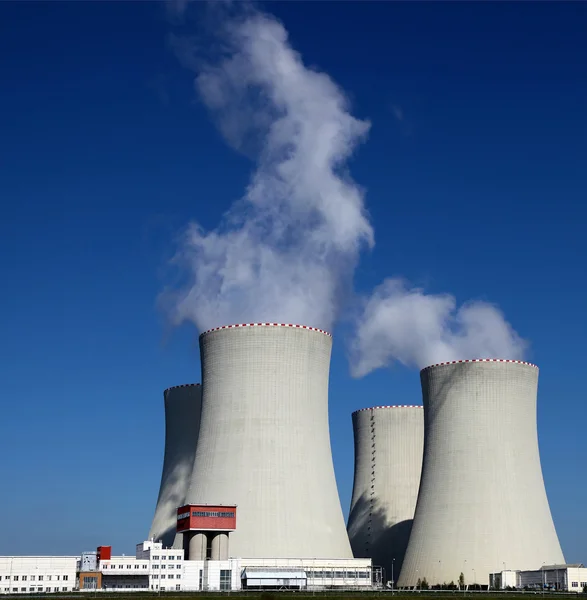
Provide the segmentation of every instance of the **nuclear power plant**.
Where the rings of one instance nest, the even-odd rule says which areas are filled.
[[[229,555],[251,558],[353,558],[336,485],[330,443],[328,412],[328,386],[332,336],[316,328],[282,324],[263,323],[220,327],[200,335],[200,348],[203,392],[201,422],[195,459],[186,499],[188,505],[236,505],[238,517],[236,528],[229,534]],[[193,540],[184,545],[190,554],[201,555],[202,538],[196,530],[183,534]],[[221,530],[206,533],[213,539]]]
[[[354,482],[349,518],[345,526],[334,473],[328,418],[328,394],[332,336],[321,329],[297,325],[261,323],[223,326],[200,334],[201,384],[178,385],[165,390],[165,446],[160,488],[148,539],[136,545],[136,556],[113,556],[109,545],[76,557],[0,557],[0,581],[10,581],[2,591],[20,593],[86,590],[130,591],[343,590],[455,588],[578,591],[587,583],[587,570],[580,564],[566,565],[551,515],[541,471],[536,422],[538,367],[516,360],[476,359],[431,365],[420,372],[423,406],[373,406],[352,413],[355,449]],[[45,579],[66,582],[48,587]]]
[[[538,569],[545,565],[562,565],[564,559],[552,519],[542,476],[537,435],[537,398],[538,368],[532,364],[510,360],[469,360],[433,365],[420,371],[424,405],[425,427],[423,467],[413,526],[398,584],[402,587],[414,587],[424,576],[430,584],[454,581],[462,574],[465,582],[488,584],[491,574],[509,569],[526,570]]]
[[[153,538],[161,541],[165,546],[182,548],[182,537],[176,533],[177,523],[177,507],[185,504],[187,491],[193,466],[200,423],[202,393],[200,384],[184,384],[164,390],[165,422],[165,440],[164,459],[160,487],[154,517],[149,534],[149,539]]]
[[[348,532],[354,557],[370,557],[375,564],[383,568],[387,579],[394,581],[401,569],[412,526],[421,475],[424,438],[424,419],[422,406],[378,406],[359,410],[352,414],[355,453],[354,482],[348,525]]]
[[[563,565],[564,559],[549,508],[541,470],[536,423],[538,367],[516,360],[476,359],[437,364],[420,371],[423,405],[375,406],[352,413],[355,454],[353,494],[346,529],[333,469],[328,416],[328,388],[332,340],[330,333],[312,327],[272,323],[226,325],[203,333],[199,337],[202,383],[169,388],[164,394],[166,427],[163,471],[149,547],[180,549],[185,560],[183,590],[198,579],[197,589],[233,589],[268,588],[321,589],[368,586],[414,589],[423,583],[438,587],[458,581],[462,585],[505,587],[512,578],[505,566],[529,573],[546,565]],[[225,579],[237,568],[241,579]]]

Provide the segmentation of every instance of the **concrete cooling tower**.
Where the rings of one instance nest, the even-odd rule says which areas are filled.
[[[254,558],[352,558],[337,490],[330,446],[328,414],[328,382],[332,339],[329,333],[303,326],[263,323],[226,326],[203,333],[200,337],[203,390],[202,418],[195,462],[186,502],[192,504],[237,505],[236,530],[230,534],[228,556]]]
[[[487,586],[490,573],[507,569],[536,570],[544,564],[560,564],[565,562],[552,519],[543,481],[539,453],[536,416],[538,368],[528,363],[508,360],[482,359],[434,365],[421,370],[425,417],[425,437],[422,476],[412,531],[399,581],[399,587],[416,586],[418,579],[426,578],[429,584],[457,581],[462,572],[467,585],[477,583]]]
[[[193,467],[200,422],[202,392],[200,384],[187,384],[169,388],[164,391],[165,417],[165,447],[163,468],[159,493],[154,517],[149,534],[149,539],[153,538],[157,541],[162,541],[165,547],[182,548],[181,536],[176,536],[177,508],[185,504],[185,499]]]
[[[418,492],[422,465],[424,432],[423,406],[382,406],[362,409],[353,413],[355,456],[354,485],[347,528],[354,557],[373,558],[373,564],[385,568],[385,578],[390,581],[396,580],[400,572],[412,525]]]

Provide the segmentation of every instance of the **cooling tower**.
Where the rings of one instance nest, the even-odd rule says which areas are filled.
[[[355,453],[354,483],[348,525],[348,532],[354,557],[373,558],[373,564],[384,568],[386,580],[394,581],[399,575],[410,534],[418,493],[423,458],[424,420],[422,406],[383,406],[359,410],[352,414],[353,422]]]
[[[467,586],[472,583],[488,584],[489,573],[509,569],[523,570],[538,569],[544,564],[560,564],[565,562],[552,519],[543,481],[538,448],[536,413],[538,368],[528,363],[507,360],[483,359],[434,365],[421,370],[425,418],[425,437],[422,475],[413,526],[399,582],[400,587],[415,586],[418,579],[425,578],[431,584],[455,581],[463,572]]]
[[[154,517],[148,539],[161,540],[166,547],[183,548],[181,537],[176,538],[177,508],[185,503],[185,499],[191,476],[199,431],[202,393],[200,384],[187,384],[169,388],[164,391],[165,417],[165,447],[163,468],[159,493]]]
[[[237,504],[236,530],[230,534],[229,553],[231,557],[262,558],[352,558],[337,490],[330,446],[328,415],[328,382],[332,337],[327,333],[310,327],[266,323],[227,326],[203,333],[200,337],[203,389],[202,418],[195,462],[186,502],[196,504]]]

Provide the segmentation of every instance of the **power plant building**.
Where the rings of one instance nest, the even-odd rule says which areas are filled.
[[[202,392],[200,384],[187,384],[169,388],[164,391],[165,419],[165,441],[164,460],[159,493],[154,517],[148,537],[162,543],[164,547],[182,548],[182,536],[176,534],[177,508],[185,504],[186,496],[193,468],[200,423]]]
[[[425,423],[424,453],[421,482],[411,535],[398,584],[402,587],[414,587],[419,579],[426,579],[430,585],[454,581],[463,573],[466,584],[488,584],[490,574],[508,567],[523,570],[539,569],[542,564],[564,564],[564,559],[554,526],[545,490],[540,462],[536,421],[538,368],[531,364],[513,360],[479,359],[434,365],[421,370]]]
[[[422,466],[424,435],[424,418],[422,406],[377,406],[356,411],[352,414],[355,452],[354,485],[347,528],[354,557],[372,557],[373,564],[383,567],[386,580],[393,581],[399,576],[410,534],[415,510]]]
[[[229,536],[228,556],[267,559],[350,559],[352,555],[338,495],[331,453],[328,416],[328,384],[332,337],[322,330],[296,325],[264,323],[226,326],[203,333],[200,337],[203,394],[200,432],[190,485],[185,504],[236,507],[239,523]],[[201,556],[202,540],[197,531],[191,531],[183,536],[189,558]]]

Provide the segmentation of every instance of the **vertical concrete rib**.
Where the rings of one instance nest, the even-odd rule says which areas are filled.
[[[164,546],[182,548],[181,534],[176,536],[177,508],[185,503],[185,499],[190,480],[195,455],[200,423],[202,392],[200,384],[187,384],[169,388],[164,391],[165,417],[165,448],[162,474],[159,493],[154,517],[148,537],[163,541]]]
[[[203,384],[202,420],[193,472],[187,499],[190,503],[237,504],[237,529],[230,534],[229,551],[232,557],[263,558],[352,558],[337,490],[331,453],[328,417],[328,383],[332,338],[325,332],[307,327],[275,324],[251,324],[225,327],[203,333],[200,338]]]
[[[425,440],[422,476],[412,531],[399,583],[400,587],[414,586],[419,578],[426,578],[430,584],[457,581],[462,571],[466,583],[488,584],[489,573],[503,570],[504,563],[511,569],[538,569],[543,564],[565,563],[552,519],[543,481],[538,446],[536,415],[538,368],[526,362],[486,359],[434,365],[422,370],[421,376],[425,413]]]
[[[383,566],[387,580],[398,579],[409,538],[417,499],[422,465],[424,429],[423,406],[382,406],[358,410],[352,414],[355,450],[354,485],[347,528],[354,556],[372,558],[374,565]]]

